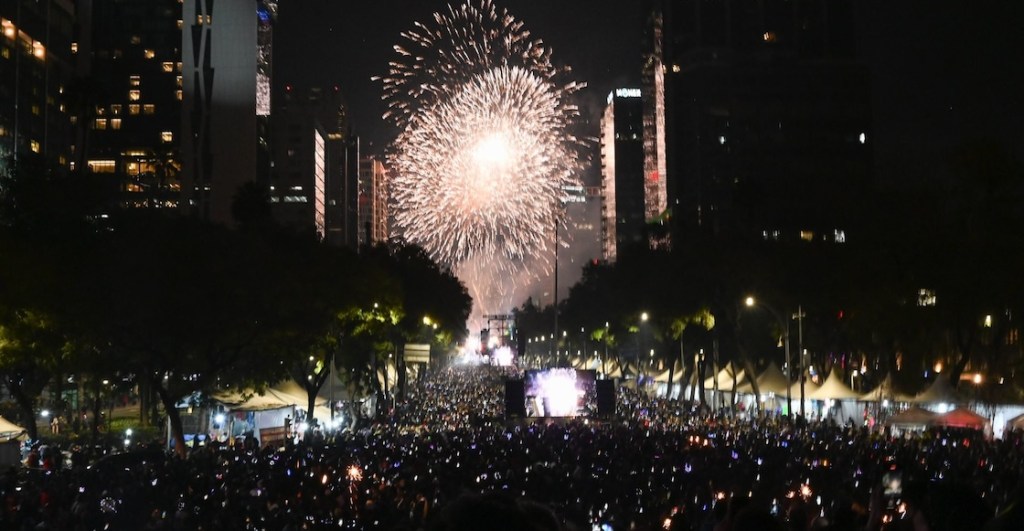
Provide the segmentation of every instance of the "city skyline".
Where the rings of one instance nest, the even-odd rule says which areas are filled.
[[[940,2],[856,3],[857,60],[869,68],[877,178],[888,179],[919,164],[935,166],[948,150],[971,140],[993,141],[1020,157],[1024,144],[1024,130],[1014,123],[1024,107],[1024,66],[1005,59],[1011,50],[1024,48],[1024,37],[1013,22],[1024,19],[1024,6],[1010,2],[985,2],[968,6],[949,0]],[[282,6],[281,32],[302,31],[300,39],[279,42],[281,51],[306,60],[284,62],[279,68],[280,78],[302,83],[340,83],[350,105],[353,126],[372,151],[380,152],[394,133],[380,117],[384,109],[380,84],[369,79],[386,71],[386,58],[408,24],[446,6],[449,2],[392,0],[360,4],[315,1]],[[643,30],[650,2],[560,0],[556,2],[534,2],[526,0],[497,1],[554,50],[554,62],[571,66],[576,76],[589,85],[580,92],[580,107],[590,135],[596,135],[606,95],[616,88],[640,86]],[[310,50],[335,50],[334,54],[309,54]]]

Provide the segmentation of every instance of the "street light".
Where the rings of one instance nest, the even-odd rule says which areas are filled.
[[[786,367],[785,373],[787,381],[786,399],[787,403],[787,411],[789,415],[793,414],[791,399],[791,386],[792,388],[791,373],[790,346],[789,341],[789,323],[781,317],[781,314],[771,306],[766,303],[755,300],[753,296],[748,296],[745,300],[746,307],[752,307],[756,305],[760,305],[769,311],[776,319],[782,328]],[[803,401],[801,397],[801,416],[803,416]]]
[[[645,346],[644,341],[643,332],[644,330],[643,325],[648,321],[649,317],[648,313],[645,311],[640,314],[641,325],[638,330],[639,336],[638,343],[638,347],[636,359],[637,370],[639,371],[640,367],[644,365],[640,358],[641,358]],[[651,356],[652,360],[651,363],[647,364],[648,368],[646,372],[650,375],[650,367],[653,362],[653,349],[651,349]]]
[[[607,320],[605,324],[604,343],[604,355],[602,359],[602,373],[605,378],[607,378],[606,363],[608,355],[610,324]]]

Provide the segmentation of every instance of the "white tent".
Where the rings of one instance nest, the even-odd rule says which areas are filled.
[[[804,379],[803,389],[805,399],[812,399],[811,394],[817,391],[821,386],[808,379]],[[791,385],[789,389],[790,394],[794,399],[799,400],[800,396],[800,384],[799,380]]]
[[[717,380],[717,386],[719,391],[727,392],[731,392],[733,387],[734,377],[737,388],[745,382],[747,378],[745,371],[736,369],[734,365],[730,362],[713,376],[704,380],[704,389],[714,389],[716,380]]]
[[[839,376],[839,371],[834,369],[820,388],[811,393],[807,394],[807,398],[815,400],[848,400],[859,399],[861,395],[852,389],[843,382]]]
[[[17,425],[0,416],[0,440],[8,440],[16,438],[26,432],[25,428]]]
[[[771,393],[784,396],[790,384],[790,382],[773,361],[756,379],[757,386],[761,395],[765,395]],[[737,386],[737,393],[753,393],[753,386],[750,381],[746,381],[742,384]]]
[[[913,397],[912,402],[921,404],[938,403],[958,403],[963,402],[963,398],[953,387],[949,379],[940,374],[932,384],[925,390],[919,394]]]
[[[890,400],[896,402],[909,402],[913,400],[912,396],[896,390],[892,380],[891,372],[872,390],[866,393],[862,394],[860,399],[864,401],[879,402],[885,400]]]

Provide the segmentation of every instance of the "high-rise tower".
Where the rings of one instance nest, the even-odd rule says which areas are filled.
[[[853,0],[816,0],[747,2],[738,0],[681,0],[664,3],[668,139],[669,200],[672,217],[673,240],[686,233],[731,234],[773,240],[844,241],[870,181],[871,115],[867,70],[855,61]]]
[[[601,122],[601,155],[603,202],[602,209],[602,254],[604,259],[611,262],[627,247],[647,244],[645,225],[646,220],[643,137],[643,109],[640,88],[619,88],[610,93]]]
[[[182,46],[183,75],[182,140],[181,144],[184,206],[200,217],[220,223],[232,224],[231,207],[234,195],[241,184],[251,180],[264,185],[269,176],[269,130],[272,27],[278,9],[276,0],[240,0],[228,2],[209,0],[184,0]]]
[[[65,93],[74,71],[73,54],[76,48],[73,41],[74,7],[68,0],[4,0],[0,5],[0,157],[9,158],[17,164],[35,162],[49,168],[64,171],[69,167],[71,160],[71,123]]]
[[[663,37],[662,16],[660,12],[653,12],[649,18],[646,30],[646,47],[642,75],[644,176],[645,221],[650,224],[660,224],[665,221],[667,205],[667,184],[669,177],[666,164],[665,67],[663,60]],[[663,239],[652,236],[651,245],[658,246],[668,243]]]
[[[77,163],[94,173],[111,174],[117,181],[120,205],[130,208],[173,208],[180,205],[180,142],[182,83],[181,40],[181,4],[176,0],[82,0],[78,5],[77,79],[71,90],[77,103]]]

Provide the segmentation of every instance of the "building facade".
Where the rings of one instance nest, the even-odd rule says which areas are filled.
[[[666,161],[665,78],[665,66],[663,60],[663,37],[662,16],[660,12],[653,12],[648,21],[646,31],[646,47],[642,75],[643,125],[645,218],[648,224],[662,224],[667,214],[667,183],[669,178]],[[652,235],[652,247],[667,244],[663,239],[659,240]]]
[[[176,0],[84,0],[78,4],[77,87],[82,104],[77,115],[76,149],[80,157],[72,165],[81,165],[92,173],[109,174],[115,177],[121,206],[129,208],[177,208],[180,200],[180,141],[182,86],[181,36],[181,4]]]
[[[182,42],[183,80],[182,130],[182,206],[198,217],[226,225],[232,225],[231,205],[238,188],[248,180],[264,185],[269,176],[270,147],[269,133],[270,91],[272,27],[277,12],[276,1],[268,0],[224,2],[209,0],[184,0],[182,8],[183,24]]]
[[[387,173],[382,161],[376,157],[363,157],[360,164],[359,181],[359,247],[366,245],[372,246],[387,243],[389,236],[389,219],[387,177]]]
[[[640,88],[619,88],[610,93],[601,122],[601,144],[602,192],[603,198],[601,222],[602,240],[602,255],[605,261],[614,262],[624,249],[632,246],[646,245],[646,219],[643,128],[643,108]]]
[[[274,217],[277,222],[300,232],[314,232],[319,239],[329,241],[338,235],[345,220],[337,208],[338,198],[343,196],[347,140],[345,106],[338,87],[303,87],[285,85],[274,97],[272,129],[272,161],[268,188]]]
[[[68,0],[4,0],[0,5],[0,111],[0,158],[13,164],[30,164],[61,172],[68,170],[72,161],[72,124],[67,91],[74,75],[74,5]]]
[[[750,2],[729,0],[685,0],[665,3],[666,98],[668,143],[669,199],[674,237],[688,234],[735,235],[773,240],[813,240],[844,241],[871,180],[871,113],[867,70],[855,61],[853,1],[818,0]]]

